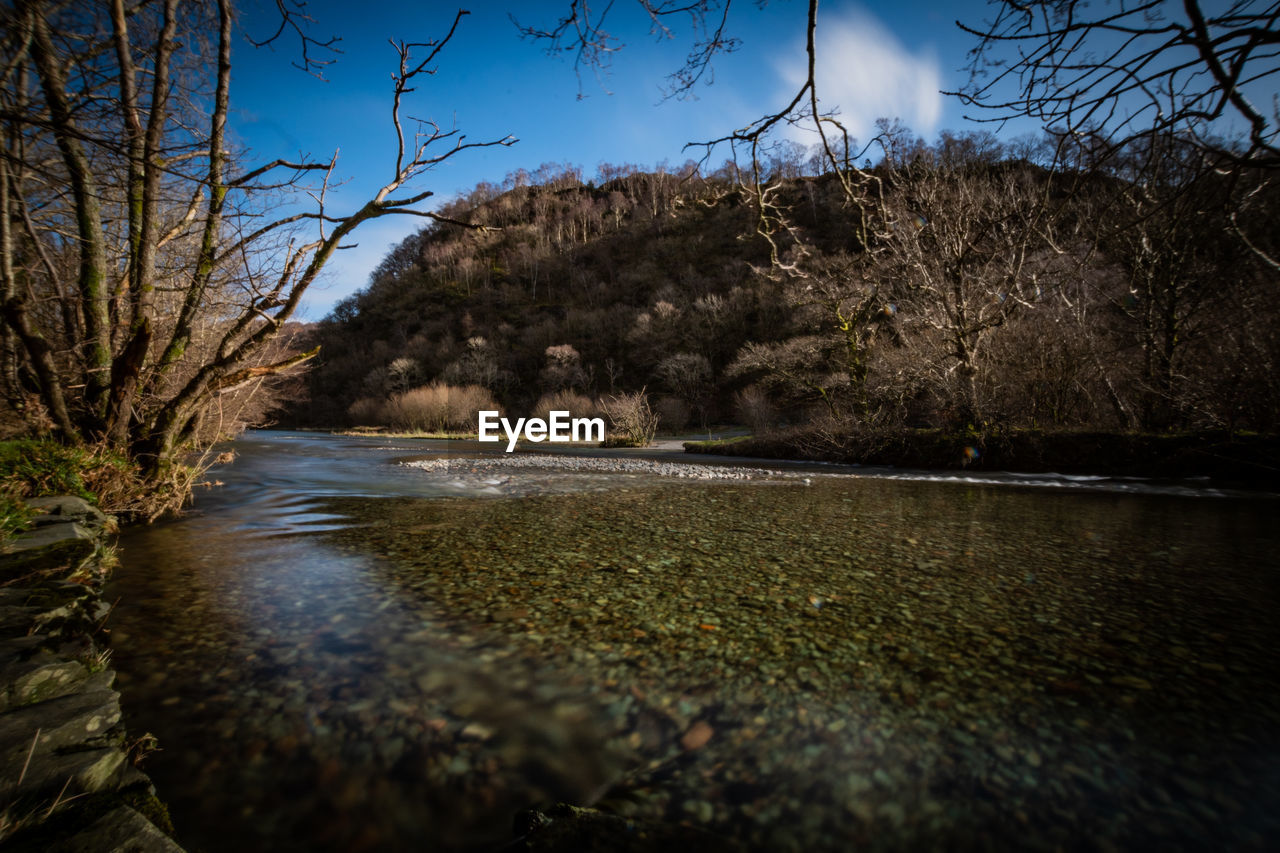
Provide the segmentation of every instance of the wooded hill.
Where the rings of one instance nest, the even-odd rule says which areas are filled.
[[[743,190],[730,164],[716,172],[604,166],[587,182],[577,168],[553,165],[481,186],[440,212],[463,225],[434,222],[393,249],[365,289],[344,301],[311,332],[322,353],[307,380],[310,394],[288,412],[292,423],[326,426],[391,420],[385,403],[422,384],[481,385],[510,413],[528,415],[542,395],[565,390],[592,397],[645,388],[668,428],[679,429],[704,421],[748,423],[758,429],[817,418],[900,426],[1275,430],[1280,404],[1280,289],[1276,274],[1232,233],[1230,219],[1257,184],[1219,179],[1174,144],[1153,181],[1147,155],[1142,185],[1127,181],[1122,169],[1084,182],[1024,144],[1016,151],[985,134],[947,135],[931,146],[901,134],[874,170],[873,204],[850,205],[835,173],[816,174],[795,146],[766,165],[764,223],[752,181]],[[1275,207],[1276,197],[1252,192],[1253,217]]]

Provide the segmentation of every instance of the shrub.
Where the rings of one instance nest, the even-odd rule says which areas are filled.
[[[588,397],[566,390],[545,394],[535,403],[531,416],[549,421],[550,411],[568,411],[573,418],[584,417],[593,417],[599,414],[597,404]]]
[[[410,431],[431,432],[440,432],[446,428],[448,419],[448,386],[437,383],[432,385],[419,387],[391,397],[384,405],[384,417],[393,428]]]
[[[385,425],[386,418],[385,401],[370,397],[365,397],[357,400],[348,407],[347,414],[352,425],[359,426]]]
[[[490,391],[486,388],[476,385],[466,385],[464,386],[448,386],[448,423],[451,428],[471,432],[478,431],[478,417],[481,410],[496,411],[500,408]]]
[[[477,385],[455,386],[436,382],[394,396],[385,404],[385,417],[392,427],[409,431],[426,432],[473,431],[478,429],[478,411],[483,410],[497,410],[498,406],[488,390]]]
[[[646,395],[643,389],[638,392],[607,397],[601,400],[601,409],[610,422],[611,429],[603,446],[647,447],[652,441],[657,429],[658,417],[651,409]]]

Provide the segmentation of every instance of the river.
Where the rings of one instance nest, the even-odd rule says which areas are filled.
[[[733,483],[620,472],[491,467],[474,445],[254,431],[235,443],[236,461],[214,470],[187,516],[122,534],[109,628],[130,733],[155,733],[161,748],[144,761],[190,850],[498,850],[511,840],[515,812],[560,801],[588,804],[644,825],[700,829],[747,849],[1066,848],[1268,849],[1280,836],[1280,628],[1276,498],[1130,480],[1004,476],[973,478],[812,466],[776,466],[782,474]],[[422,457],[448,460],[425,471],[398,463]]]

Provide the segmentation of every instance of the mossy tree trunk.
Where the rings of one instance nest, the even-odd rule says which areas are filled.
[[[392,179],[353,212],[337,213],[325,206],[335,162],[276,160],[255,168],[239,164],[227,139],[236,16],[230,0],[161,0],[155,3],[21,0],[3,14],[12,36],[1,44],[3,159],[0,169],[0,225],[7,390],[20,396],[23,381],[41,404],[28,412],[33,430],[48,422],[68,442],[108,445],[156,472],[206,436],[197,427],[206,412],[316,355],[280,344],[280,333],[329,259],[360,224],[391,213],[441,218],[417,208],[432,192],[406,188],[423,173],[464,150],[514,142],[511,138],[473,144],[430,125],[407,142],[400,123],[401,102],[452,38],[465,12],[458,13],[444,38],[425,44],[394,43],[399,67],[393,75],[392,122],[397,138]],[[267,221],[248,215],[266,194],[292,189],[316,199],[318,207]],[[304,36],[302,65],[314,74],[325,64],[314,55],[326,45]],[[281,5],[282,31],[295,23],[292,6]],[[73,233],[62,241],[60,222],[73,223]]]

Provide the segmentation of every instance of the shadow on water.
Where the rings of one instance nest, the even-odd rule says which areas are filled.
[[[1080,847],[1100,838],[1114,846],[1263,847],[1276,836],[1278,731],[1275,532],[1271,500],[1196,499],[969,484],[814,477],[810,484],[714,485],[616,477],[609,491],[453,501],[497,488],[464,461],[434,477],[395,464],[415,456],[456,456],[457,444],[257,432],[236,443],[238,456],[186,518],[123,533],[111,637],[130,729],[157,733],[163,749],[147,761],[183,839],[195,850],[490,850],[508,840],[512,812],[541,801],[593,802],[633,818],[693,822],[757,849],[895,849],[914,846]],[[602,479],[520,475],[546,491],[601,488]]]

